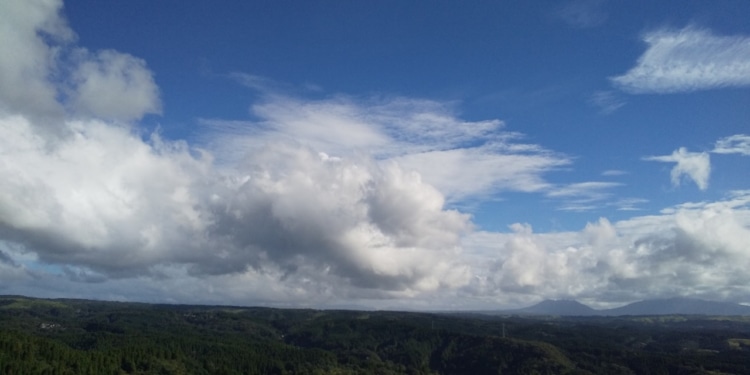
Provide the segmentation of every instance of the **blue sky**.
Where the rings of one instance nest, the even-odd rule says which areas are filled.
[[[646,298],[682,296],[750,302],[747,269],[750,264],[750,21],[750,4],[744,1],[622,1],[454,2],[307,2],[89,1],[38,1],[4,3],[0,45],[0,107],[3,155],[0,216],[0,293],[179,302],[428,309],[516,307],[546,298],[575,298],[601,307]]]

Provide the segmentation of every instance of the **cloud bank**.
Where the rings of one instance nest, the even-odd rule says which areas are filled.
[[[621,89],[635,94],[652,93],[667,93],[686,92],[724,87],[750,86],[750,36],[718,36],[709,30],[692,27],[687,27],[680,30],[662,29],[647,33],[643,39],[649,46],[638,60],[637,65],[624,74],[611,78],[612,82]]]
[[[143,138],[128,122],[161,110],[158,90],[144,60],[114,51],[88,51],[74,45],[74,36],[60,16],[61,2],[3,2],[3,40],[21,40],[0,64],[0,87],[19,87],[0,92],[0,151],[0,229],[3,267],[15,270],[1,275],[5,281],[24,274],[33,279],[43,274],[55,273],[80,282],[101,282],[112,279],[191,277],[242,275],[273,275],[270,280],[316,285],[339,285],[341,291],[361,289],[376,296],[405,295],[465,284],[469,272],[458,260],[460,236],[471,228],[468,216],[444,207],[444,196],[414,173],[392,162],[379,163],[365,155],[335,158],[281,136],[253,145],[229,165],[217,165],[209,151],[193,148],[184,142],[164,140],[156,133]],[[295,109],[312,113],[307,122],[269,117],[313,140],[318,125],[332,126],[338,141],[360,139],[363,145],[378,144],[378,135],[362,133],[356,122],[340,123],[300,106]],[[433,130],[425,122],[408,123],[419,128],[419,137],[446,137],[458,143],[463,135]],[[257,111],[281,115],[285,109],[268,104]],[[34,77],[25,86],[18,79],[26,76]],[[67,36],[50,40],[45,33]]]
[[[13,156],[0,170],[3,180],[0,204],[0,229],[5,237],[34,252],[42,263],[78,265],[113,278],[155,274],[154,265],[185,264],[192,275],[240,273],[250,268],[276,267],[292,273],[303,268],[333,274],[358,286],[388,290],[438,287],[441,282],[455,282],[444,269],[457,248],[460,233],[468,228],[467,216],[443,209],[443,195],[421,181],[417,174],[405,172],[395,165],[380,166],[368,160],[345,161],[327,158],[301,146],[277,144],[256,152],[236,167],[244,174],[219,174],[212,166],[210,157],[195,158],[184,143],[164,142],[156,136],[145,142],[125,129],[97,121],[68,122],[64,124],[73,135],[50,148],[23,117],[17,116],[0,120],[3,152]]]
[[[475,233],[465,241],[475,253],[470,254],[476,261],[492,264],[486,268],[476,267],[477,273],[469,286],[464,287],[465,293],[475,295],[477,299],[503,298],[523,305],[542,296],[546,298],[572,298],[594,302],[619,302],[661,297],[688,296],[717,300],[746,301],[750,277],[745,270],[750,264],[750,194],[746,191],[737,191],[721,201],[684,204],[664,210],[658,215],[637,217],[613,223],[604,218],[589,224],[582,231],[539,234],[533,232],[530,226],[522,224],[512,225],[513,232],[505,234],[485,232]]]

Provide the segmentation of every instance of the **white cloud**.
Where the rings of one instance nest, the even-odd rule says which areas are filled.
[[[182,236],[181,230],[203,230],[191,185],[206,171],[205,161],[193,159],[184,145],[162,143],[155,138],[152,144],[144,143],[126,130],[96,121],[77,121],[60,124],[67,127],[72,136],[51,145],[36,135],[34,128],[27,119],[21,116],[0,117],[1,143],[6,162],[0,165],[0,173],[4,182],[0,185],[0,224],[12,239],[39,253],[42,260],[75,264],[81,262],[95,268],[110,269],[141,267],[145,268],[161,256],[158,252],[161,246]],[[178,240],[174,246],[183,246]]]
[[[254,299],[282,303],[286,301],[370,300],[383,298],[428,296],[468,284],[472,271],[461,258],[460,239],[471,229],[470,216],[445,208],[445,194],[428,183],[432,182],[455,199],[503,190],[537,191],[547,186],[541,174],[570,161],[534,144],[519,143],[520,135],[503,130],[498,120],[469,122],[458,119],[449,105],[426,100],[381,97],[360,102],[344,96],[311,102],[270,94],[251,109],[259,122],[249,123],[216,122],[205,142],[221,159],[217,165],[211,152],[153,136],[149,139],[111,121],[132,120],[159,110],[158,90],[143,60],[114,51],[90,52],[67,45],[68,57],[46,65],[33,75],[60,111],[55,117],[41,116],[46,103],[18,107],[10,93],[1,97],[4,112],[0,114],[0,227],[2,238],[0,265],[3,271],[5,290],[21,293],[35,290],[59,296],[74,290],[117,299],[163,297],[166,291],[148,282],[158,277],[163,285],[207,294],[206,301]],[[15,77],[18,67],[50,58],[55,48],[37,35],[41,20],[27,29],[26,40],[42,43],[29,60],[0,66],[3,76]],[[46,8],[46,18],[58,19],[59,6]],[[50,71],[71,72],[64,77],[51,77]],[[58,128],[61,134],[47,134],[46,127]],[[175,293],[177,301],[191,295]]]
[[[121,123],[160,111],[157,87],[143,60],[115,51],[91,52],[73,45],[74,37],[59,14],[60,2],[17,2],[2,5],[19,14],[18,28],[3,28],[3,37],[25,58],[5,58],[0,64],[3,86],[28,75],[28,93],[0,92],[0,234],[0,265],[3,282],[3,290],[24,293],[35,290],[58,296],[74,290],[86,296],[121,299],[175,296],[176,301],[206,294],[205,301],[297,301],[368,300],[397,297],[428,298],[467,285],[473,272],[461,256],[461,238],[472,229],[469,215],[445,208],[445,199],[459,199],[506,190],[540,191],[549,185],[541,175],[570,161],[567,157],[520,141],[522,135],[504,130],[502,121],[464,121],[456,116],[450,104],[407,98],[373,98],[362,100],[341,96],[311,102],[267,92],[251,109],[258,121],[248,123],[213,121],[204,140],[209,150],[196,149],[184,142],[164,140],[154,133],[148,140]],[[39,31],[67,35],[53,44],[54,38],[40,36]]]
[[[636,217],[615,223],[602,219],[577,232],[545,233],[534,233],[528,225],[514,224],[511,233],[478,232],[470,235],[464,242],[468,259],[473,259],[474,278],[471,284],[462,289],[477,300],[494,299],[496,303],[516,303],[521,305],[543,298],[572,298],[602,302],[610,301],[622,303],[641,299],[674,296],[688,296],[719,300],[743,298],[750,290],[750,277],[746,271],[750,263],[750,254],[746,250],[750,244],[750,195],[746,192],[737,192],[723,201],[688,204],[666,209],[661,215]]]
[[[610,182],[588,181],[590,182],[575,183],[552,187],[546,194],[550,197],[564,200],[559,209],[565,211],[578,211],[576,212],[588,211],[601,208],[607,204],[603,201],[612,195],[607,190],[623,185],[619,183]]]
[[[606,170],[601,173],[602,176],[619,176],[628,174],[628,172],[620,170]]]
[[[598,108],[602,114],[609,114],[613,113],[626,104],[625,101],[619,98],[611,91],[596,91],[589,99],[589,103]]]
[[[217,173],[209,157],[195,158],[184,143],[163,141],[156,137],[146,143],[126,130],[100,121],[66,121],[72,136],[50,148],[22,115],[0,118],[0,138],[5,162],[0,167],[0,227],[5,238],[38,255],[39,261],[59,265],[75,265],[109,277],[155,276],[160,265],[184,264],[190,273],[219,275],[249,272],[248,268],[277,270],[282,274],[321,274],[356,287],[397,292],[428,290],[464,283],[467,271],[456,262],[459,236],[468,228],[468,217],[453,211],[444,211],[442,194],[420,181],[419,175],[402,171],[396,164],[381,166],[366,159],[327,159],[303,147],[277,143],[258,150],[236,167],[234,174]]]
[[[383,308],[384,304],[431,308],[521,303],[540,296],[620,301],[674,294],[731,299],[748,293],[750,194],[740,191],[723,201],[680,205],[656,214],[613,223],[603,218],[578,232],[537,234],[527,225],[512,225],[512,233],[473,232],[469,215],[445,208],[447,202],[507,191],[536,192],[583,205],[599,205],[616,182],[590,182],[556,185],[544,180],[545,173],[570,164],[571,158],[522,141],[521,135],[506,130],[502,121],[463,121],[450,104],[406,98],[331,98],[309,101],[267,92],[251,110],[257,122],[207,121],[206,151],[154,135],[147,139],[119,123],[160,109],[157,86],[142,60],[115,51],[91,52],[73,46],[74,37],[59,14],[60,1],[1,2],[0,35],[3,48],[14,49],[15,55],[0,54],[0,276],[0,290],[4,293],[152,301],[327,306],[343,302]],[[701,187],[708,183],[709,157],[682,150],[649,159],[677,163],[672,175],[691,177]],[[715,152],[743,150],[743,137],[718,142]],[[270,83],[247,76],[247,85],[267,89]],[[627,209],[644,200],[632,199],[613,202]],[[15,91],[6,89],[21,82],[29,82]]]
[[[202,141],[215,151],[219,160],[230,162],[239,159],[250,149],[268,142],[283,140],[298,142],[333,156],[344,156],[360,153],[373,155],[381,161],[395,161],[405,168],[419,172],[426,182],[438,188],[451,203],[504,191],[537,192],[550,186],[543,178],[544,173],[569,164],[572,160],[564,155],[556,154],[537,145],[522,143],[520,134],[503,130],[503,122],[497,120],[469,122],[461,120],[452,112],[451,105],[428,100],[401,98],[379,98],[360,100],[342,96],[320,100],[302,100],[275,94],[266,94],[265,100],[251,108],[252,114],[261,120],[253,122],[202,120],[213,131]]]
[[[28,0],[30,1],[3,1],[0,5],[0,98],[2,105],[1,109],[13,109],[44,116],[59,115],[62,109],[56,99],[56,87],[48,80],[54,73],[60,47],[56,45],[48,45],[45,40],[56,43],[64,44],[74,39],[74,35],[59,13],[62,7],[62,1]]]
[[[74,88],[71,94],[70,101],[76,112],[97,117],[124,120],[140,119],[143,115],[151,113],[156,114],[160,113],[159,91],[144,61],[129,55],[107,50],[92,55],[86,52],[79,52],[81,63],[77,66],[72,79]]]
[[[208,164],[190,158],[185,149],[145,144],[103,124],[91,124],[85,131],[92,136],[60,147],[53,156],[27,150],[35,145],[18,144],[27,151],[26,159],[16,158],[17,168],[26,167],[25,177],[3,188],[5,197],[25,197],[19,201],[2,201],[4,232],[37,253],[43,262],[78,265],[110,277],[156,273],[160,265],[185,264],[193,275],[245,274],[259,268],[285,278],[306,278],[314,287],[327,280],[345,290],[347,284],[384,291],[427,290],[463,282],[466,272],[453,259],[458,235],[467,225],[465,216],[443,211],[441,194],[420,183],[417,175],[403,175],[395,166],[381,171],[371,163],[362,165],[333,160],[329,162],[306,150],[297,148],[265,150],[243,168],[254,172],[246,177],[212,176]]]
[[[709,30],[692,27],[687,27],[680,30],[663,29],[647,33],[643,39],[648,45],[648,49],[638,60],[637,65],[623,75],[610,78],[617,86],[631,93],[662,93],[685,92],[725,87],[750,85],[750,36],[717,36]]]
[[[274,88],[278,86],[278,83],[268,78],[256,75],[249,74],[240,72],[234,72],[229,75],[229,77],[244,86],[257,90],[262,91],[266,91]]]
[[[559,10],[556,15],[571,26],[582,28],[588,28],[602,25],[608,17],[607,12],[604,10],[605,0],[572,0],[565,3]]]
[[[620,198],[609,204],[614,207],[620,211],[636,211],[640,210],[637,205],[649,202],[647,199],[639,198]]]
[[[721,154],[738,154],[750,156],[750,136],[743,134],[738,134],[730,136],[717,140],[714,149],[710,152]]]
[[[523,155],[495,153],[491,147],[479,147],[468,149],[458,149],[411,154],[398,157],[394,159],[400,164],[410,169],[417,170],[429,182],[445,193],[448,198],[454,201],[488,195],[502,191],[539,192],[551,186],[540,176],[545,172],[555,167],[566,165],[568,161],[564,159],[554,160],[551,156],[543,155]]]
[[[266,115],[265,125],[276,130],[255,143],[248,138],[241,155],[217,167],[211,152],[190,147],[186,142],[162,140],[156,133],[146,140],[120,123],[159,110],[158,90],[143,60],[114,51],[92,52],[64,45],[70,56],[49,62],[56,48],[36,32],[65,24],[58,14],[60,2],[15,2],[2,4],[22,20],[20,31],[3,27],[1,36],[28,58],[0,62],[0,77],[10,77],[2,85],[28,73],[39,86],[28,94],[60,100],[51,104],[41,101],[25,106],[17,105],[19,98],[9,91],[0,92],[0,262],[3,280],[26,280],[17,290],[83,284],[90,290],[145,284],[144,280],[161,279],[172,285],[194,283],[195,288],[227,287],[233,299],[253,295],[278,301],[297,296],[376,298],[410,296],[466,284],[471,271],[460,261],[460,237],[471,228],[468,215],[444,208],[444,194],[422,181],[421,176],[392,162],[372,160],[367,152],[336,155],[348,142],[365,151],[374,148],[386,154],[399,152],[384,145],[393,140],[386,129],[371,127],[369,115],[382,117],[389,127],[414,126],[415,137],[438,137],[461,143],[467,130],[450,129],[456,119],[426,110],[411,113],[415,120],[432,114],[438,117],[406,123],[383,110],[374,110],[333,102],[311,104],[270,101],[257,105],[257,113]],[[467,124],[477,129],[498,127],[497,122]],[[418,102],[389,102],[385,105],[424,107]],[[445,129],[429,127],[431,121],[449,120]],[[48,107],[65,108],[55,116],[43,116]]]
[[[677,163],[671,172],[671,181],[674,186],[679,186],[683,176],[687,176],[695,182],[699,189],[703,190],[707,189],[711,169],[710,164],[710,158],[709,154],[705,152],[698,153],[688,152],[683,146],[670,155],[645,157],[644,160],[650,161],[667,162]]]
[[[569,197],[594,196],[599,196],[602,194],[601,190],[608,189],[622,185],[618,183],[591,181],[593,182],[574,183],[556,188],[548,193],[548,196],[553,197]]]
[[[143,60],[115,51],[102,51],[93,53],[73,45],[75,34],[68,27],[60,13],[63,6],[62,1],[48,0],[35,0],[25,1],[11,0],[0,4],[0,82],[0,110],[35,117],[34,125],[43,127],[53,135],[61,135],[60,127],[49,124],[61,121],[66,111],[80,115],[120,120],[130,120],[137,119],[148,113],[157,113],[161,110],[158,89],[153,80],[152,73],[147,69]]]

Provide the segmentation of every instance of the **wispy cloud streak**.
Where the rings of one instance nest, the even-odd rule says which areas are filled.
[[[638,60],[637,64],[625,74],[610,78],[614,84],[625,91],[638,94],[647,93],[672,93],[711,89],[725,87],[750,86],[750,36],[716,36],[712,31],[695,27],[687,27],[680,30],[663,29],[647,33],[643,39],[649,47]]]
[[[747,156],[750,156],[750,136],[743,134],[738,134],[730,136],[718,140],[714,148],[711,152],[719,154],[739,154]]]

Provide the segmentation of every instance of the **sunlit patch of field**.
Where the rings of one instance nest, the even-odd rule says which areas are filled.
[[[52,308],[60,308],[65,309],[69,307],[61,302],[54,301],[48,300],[36,300],[20,298],[16,298],[14,299],[6,299],[1,302],[5,302],[0,305],[0,309],[28,309],[41,307]]]
[[[730,348],[735,349],[742,349],[743,346],[746,347],[750,348],[750,339],[732,338],[727,340],[730,347]]]

